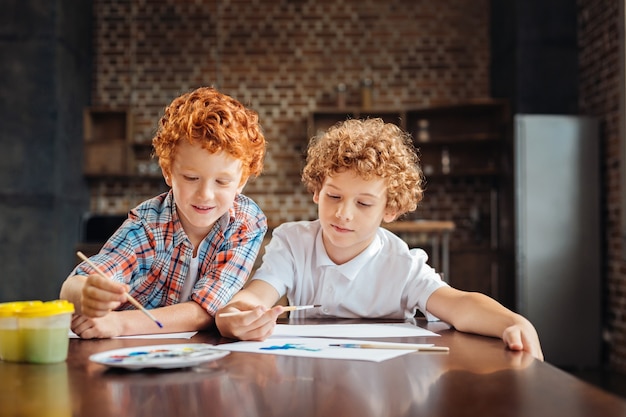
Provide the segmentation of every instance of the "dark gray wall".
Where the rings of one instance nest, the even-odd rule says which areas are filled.
[[[491,82],[492,96],[509,99],[513,113],[542,114],[578,114],[578,54],[577,31],[577,11],[576,0],[492,0],[491,5],[491,60]]]
[[[0,16],[0,301],[35,299],[47,300],[57,298],[60,285],[75,263],[74,247],[78,240],[80,217],[88,208],[88,191],[81,174],[82,158],[82,108],[89,104],[91,64],[91,0],[3,0]]]

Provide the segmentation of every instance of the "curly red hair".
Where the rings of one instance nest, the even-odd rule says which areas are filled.
[[[394,124],[386,123],[380,118],[362,120],[350,119],[336,124],[320,136],[312,138],[308,147],[306,163],[302,175],[302,181],[310,192],[314,193],[320,190],[325,179],[337,173],[351,170],[366,180],[377,177],[385,180],[387,187],[387,207],[396,212],[396,217],[416,209],[423,196],[423,187],[424,181],[417,152],[413,144],[411,136]]]
[[[256,177],[262,172],[266,143],[258,119],[258,114],[231,97],[221,93],[212,87],[202,87],[174,99],[166,108],[164,114],[160,120],[156,134],[152,141],[154,152],[164,173],[170,173],[172,163],[178,143],[185,140],[193,144],[197,143],[211,153],[224,151],[233,157],[242,161],[242,184],[251,176]]]

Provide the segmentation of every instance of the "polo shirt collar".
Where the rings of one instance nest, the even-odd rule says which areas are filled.
[[[377,232],[373,240],[364,251],[351,260],[341,265],[335,264],[329,257],[324,247],[322,235],[322,228],[320,227],[316,237],[315,246],[315,253],[318,260],[318,266],[323,267],[332,267],[351,281],[354,280],[363,267],[367,264],[367,262],[378,254],[382,247],[382,242]]]

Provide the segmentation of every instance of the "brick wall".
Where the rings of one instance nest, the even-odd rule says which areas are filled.
[[[605,325],[605,338],[609,345],[608,362],[612,368],[626,373],[626,263],[623,256],[624,250],[620,228],[621,198],[620,194],[624,192],[620,174],[620,166],[625,162],[621,153],[619,129],[620,117],[619,111],[620,97],[624,95],[620,85],[620,48],[624,47],[623,33],[620,42],[620,9],[618,0],[598,0],[586,1],[578,0],[579,12],[580,76],[580,113],[598,116],[601,122],[602,153],[604,158],[602,169],[603,185],[602,189],[606,260],[604,265],[606,278],[604,285]]]
[[[131,108],[134,122],[133,140],[149,141],[164,107],[180,93],[202,85],[212,85],[257,110],[269,143],[263,175],[247,185],[244,192],[258,202],[272,221],[278,222],[316,217],[316,207],[300,183],[299,176],[307,140],[307,117],[317,108],[335,106],[337,85],[347,85],[347,105],[360,105],[360,85],[365,78],[373,81],[373,106],[377,108],[421,107],[434,104],[459,102],[489,96],[489,9],[487,0],[468,1],[458,0],[387,0],[286,0],[266,1],[244,0],[197,1],[169,0],[94,0],[94,44],[95,54],[92,105]],[[122,211],[157,192],[154,187],[108,184],[92,188],[92,209],[96,211]],[[419,217],[432,218],[438,215],[428,207],[438,207],[435,191],[419,211]],[[447,219],[467,215],[470,211],[463,208],[458,213],[446,212]]]

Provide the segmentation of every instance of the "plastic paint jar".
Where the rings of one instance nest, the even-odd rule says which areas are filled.
[[[65,361],[67,357],[69,345],[69,332],[72,314],[74,310],[73,304],[65,300],[56,300],[22,308],[17,314],[18,318],[19,335],[22,343],[24,361],[34,363],[53,363]]]
[[[33,305],[42,304],[42,301],[20,301],[0,303],[0,359],[5,361],[18,362],[23,361],[23,352],[21,340],[19,333],[17,314],[22,308]]]

